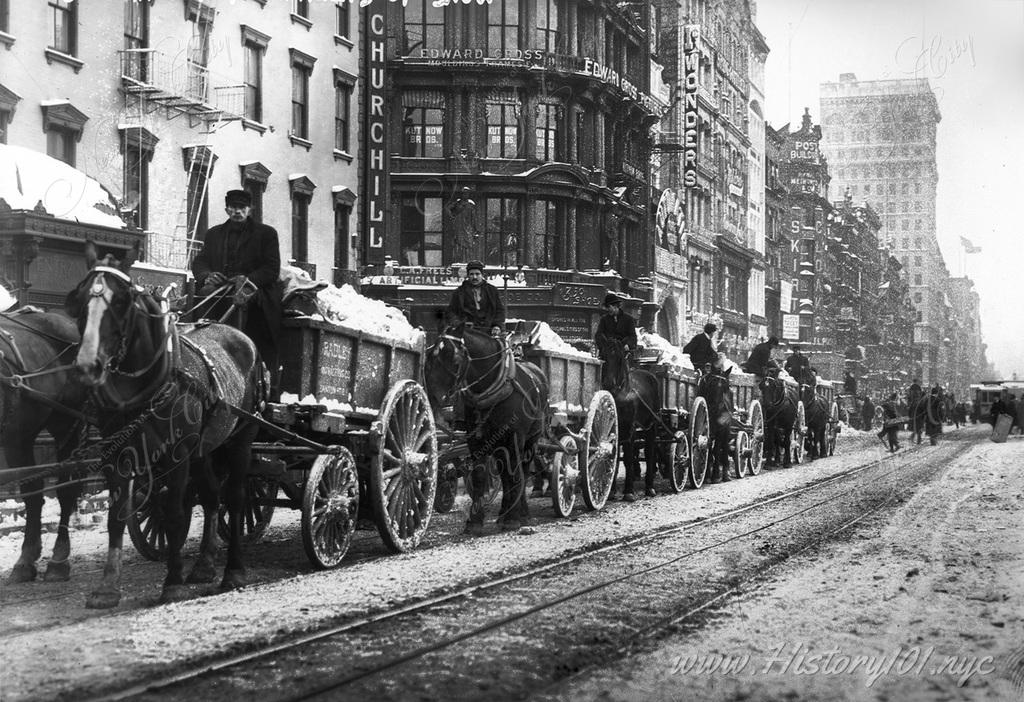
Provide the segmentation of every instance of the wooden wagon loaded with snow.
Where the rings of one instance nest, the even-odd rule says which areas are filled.
[[[423,332],[411,327],[399,310],[359,295],[350,287],[321,286],[312,309],[283,321],[281,401],[266,403],[260,419],[261,435],[253,445],[253,458],[248,475],[243,531],[249,540],[257,540],[265,531],[277,506],[301,510],[301,532],[304,549],[313,565],[324,569],[338,565],[347,551],[358,524],[374,524],[387,548],[395,553],[410,550],[418,544],[430,523],[437,480],[438,452],[433,416],[427,396],[419,382],[424,346]],[[165,542],[157,501],[149,500],[138,509],[128,527],[134,544],[151,559],[161,557]]]

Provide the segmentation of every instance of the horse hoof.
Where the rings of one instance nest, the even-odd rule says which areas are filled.
[[[519,520],[507,519],[501,523],[501,530],[505,532],[514,531],[518,531],[521,527]]]
[[[480,536],[483,534],[484,528],[482,523],[473,521],[474,522],[467,521],[464,530],[464,534],[475,536]]]
[[[116,590],[101,590],[90,593],[86,601],[86,608],[91,609],[109,609],[115,607],[119,604],[121,593]]]
[[[70,564],[67,560],[60,562],[49,561],[43,578],[45,582],[65,582],[70,580]]]
[[[207,564],[196,564],[190,572],[186,579],[186,583],[191,584],[206,584],[214,582],[216,575],[215,568],[211,565]]]
[[[645,492],[645,496],[648,497],[653,497],[657,496],[657,491],[653,488],[646,488]]]
[[[228,591],[244,587],[247,583],[246,574],[244,570],[227,570],[225,573],[220,585],[220,591]]]
[[[34,581],[38,573],[36,566],[32,563],[16,563],[12,570],[8,580],[8,584],[14,584]]]
[[[159,600],[159,604],[166,604],[183,601],[190,599],[190,593],[187,587],[183,585],[173,585],[164,587]]]
[[[635,494],[631,493],[627,493],[622,496],[622,502],[635,502],[637,498],[636,498]]]

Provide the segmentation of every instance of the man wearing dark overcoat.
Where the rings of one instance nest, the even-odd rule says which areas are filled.
[[[240,314],[230,314],[225,322],[237,326],[253,340],[271,375],[271,392],[274,397],[279,390],[279,342],[281,315],[281,297],[278,283],[281,268],[278,235],[275,229],[251,219],[251,194],[244,190],[229,190],[225,197],[225,209],[228,219],[223,223],[209,228],[204,235],[202,248],[193,261],[192,268],[200,296],[207,296],[229,281],[234,284],[227,295],[216,302],[204,313],[207,318],[218,319],[235,304]]]
[[[886,444],[890,452],[897,452],[900,448],[898,441],[899,424],[895,421],[899,415],[898,414],[897,403],[898,397],[897,393],[892,393],[889,397],[882,405],[884,416],[882,429],[878,433],[879,438]]]
[[[616,341],[622,343],[624,352],[636,348],[637,342],[636,326],[633,317],[621,311],[621,298],[609,292],[604,299],[604,306],[606,313],[600,318],[595,338],[595,344],[600,358],[605,359],[609,344]]]
[[[745,372],[754,374],[760,376],[764,376],[773,370],[778,371],[778,364],[771,357],[772,349],[779,345],[778,337],[772,336],[766,341],[760,343],[753,347],[747,360],[741,365],[741,369]]]
[[[505,306],[496,287],[484,280],[484,264],[479,261],[470,261],[467,265],[467,278],[452,294],[448,309],[448,324],[467,323],[494,336],[499,336],[505,328]]]
[[[809,362],[809,358],[802,354],[799,347],[794,345],[792,348],[792,352],[784,364],[784,368],[789,375],[799,383],[809,383],[808,379],[810,367]]]
[[[718,354],[713,345],[713,339],[718,327],[712,323],[707,323],[704,327],[703,333],[695,335],[683,348],[683,353],[689,354],[692,365],[695,369],[703,371],[706,365],[710,365],[714,369],[721,370],[721,365]]]

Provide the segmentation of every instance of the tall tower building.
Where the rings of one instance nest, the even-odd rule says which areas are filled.
[[[941,382],[940,351],[951,304],[945,292],[948,275],[936,238],[936,131],[941,117],[935,96],[927,79],[858,81],[853,73],[843,73],[838,81],[820,85],[822,136],[821,148],[831,167],[833,192],[845,194],[847,187],[855,202],[866,202],[878,213],[883,225],[880,237],[904,266],[916,310],[915,359],[908,359],[906,370],[928,383]]]

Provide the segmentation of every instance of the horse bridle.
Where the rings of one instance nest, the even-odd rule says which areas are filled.
[[[478,400],[494,392],[503,385],[507,378],[507,372],[500,368],[506,363],[506,348],[499,348],[496,352],[476,358],[470,356],[464,338],[445,333],[439,337],[439,343],[449,342],[454,346],[462,349],[465,353],[465,362],[454,368],[448,366],[440,359],[440,349],[435,349],[435,354],[442,369],[454,378],[454,387],[442,396],[442,401],[446,400],[453,394],[457,392],[472,395],[476,394]],[[466,377],[473,361],[481,361],[496,358],[495,363],[476,380],[467,384]],[[471,389],[497,369],[501,369],[496,379],[485,389],[479,393],[472,393]]]

